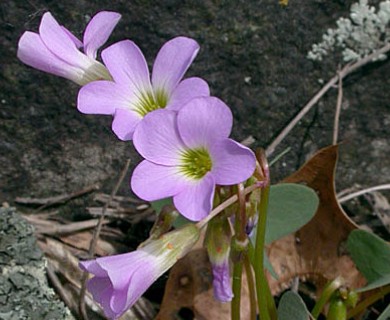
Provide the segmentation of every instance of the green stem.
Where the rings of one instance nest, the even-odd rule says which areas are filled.
[[[233,273],[233,281],[232,288],[234,296],[232,301],[231,304],[231,320],[240,320],[241,298],[241,293],[242,273],[243,265],[241,259],[240,260],[234,264]]]
[[[390,293],[390,285],[384,287],[379,289],[380,290],[376,292],[368,297],[364,300],[360,302],[357,306],[350,311],[348,313],[347,319],[349,319],[355,316],[361,312],[365,310],[371,305],[388,294]]]
[[[250,306],[250,319],[252,320],[256,320],[257,316],[257,312],[256,295],[255,286],[252,269],[249,256],[248,257],[248,253],[246,253],[244,259],[244,266],[245,268],[248,285],[249,292]]]
[[[259,216],[257,225],[256,236],[254,268],[256,282],[257,300],[260,320],[267,320],[276,319],[276,307],[270,291],[268,283],[264,271],[264,253],[265,235],[267,214],[269,193],[270,188],[268,184],[261,192],[261,197],[259,207]]]
[[[321,312],[324,306],[329,300],[335,291],[340,288],[343,284],[343,282],[342,278],[338,277],[337,277],[325,287],[319,299],[316,303],[311,313],[314,319],[317,319]]]
[[[244,256],[247,256],[242,247],[247,241],[247,236],[245,232],[246,218],[246,206],[245,199],[244,188],[243,184],[238,184],[238,192],[239,210],[236,214],[235,229],[235,238],[236,244],[240,244],[240,248],[236,254],[236,259],[233,270],[233,291],[234,297],[231,304],[231,314],[232,320],[239,320],[240,318],[241,287],[242,279],[242,273]],[[237,250],[238,248],[236,245],[232,250]]]

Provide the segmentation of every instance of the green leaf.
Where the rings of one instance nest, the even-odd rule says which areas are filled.
[[[271,186],[270,191],[266,231],[265,242],[268,244],[296,231],[312,219],[318,207],[319,201],[318,197],[314,190],[303,185],[288,183]]]
[[[309,320],[309,313],[304,302],[300,296],[292,291],[287,291],[282,297],[279,303],[278,310],[278,320]]]
[[[377,320],[386,320],[390,319],[390,304],[389,304],[384,311],[378,318]]]
[[[168,205],[172,204],[172,198],[166,198],[164,199],[159,200],[151,202],[150,201],[151,206],[155,211],[158,215],[162,209],[165,205]]]
[[[364,276],[367,280],[369,284],[365,287],[358,290],[360,291],[365,291],[390,284],[390,246],[383,240],[379,237],[369,232],[362,230],[354,230],[349,235],[347,243],[347,248],[357,268]]]

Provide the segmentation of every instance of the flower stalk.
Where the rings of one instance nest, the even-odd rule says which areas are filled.
[[[260,165],[258,175],[263,177],[264,179],[263,189],[261,191],[261,195],[259,207],[259,214],[256,233],[254,260],[254,268],[256,284],[257,300],[260,318],[262,320],[277,320],[277,315],[275,303],[272,296],[264,270],[264,260],[265,238],[268,205],[270,186],[269,170],[267,161],[263,150],[256,153],[257,160]]]

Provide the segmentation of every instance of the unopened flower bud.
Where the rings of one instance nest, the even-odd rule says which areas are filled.
[[[214,295],[216,299],[222,302],[228,302],[232,300],[233,296],[230,277],[230,265],[229,261],[230,253],[230,246],[232,234],[230,223],[227,218],[216,217],[209,222],[206,235],[205,242],[209,257],[212,266]]]

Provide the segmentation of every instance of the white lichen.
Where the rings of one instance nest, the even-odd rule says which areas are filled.
[[[390,42],[390,0],[386,0],[379,3],[378,10],[373,6],[370,6],[367,0],[361,0],[357,3],[355,3],[351,6],[349,18],[340,18],[337,22],[337,28],[333,29],[328,29],[326,34],[323,35],[322,42],[313,45],[307,57],[312,60],[322,61],[323,57],[335,50],[341,50],[342,55],[344,62],[353,62],[366,56]],[[381,55],[377,59],[386,59],[386,55]]]

